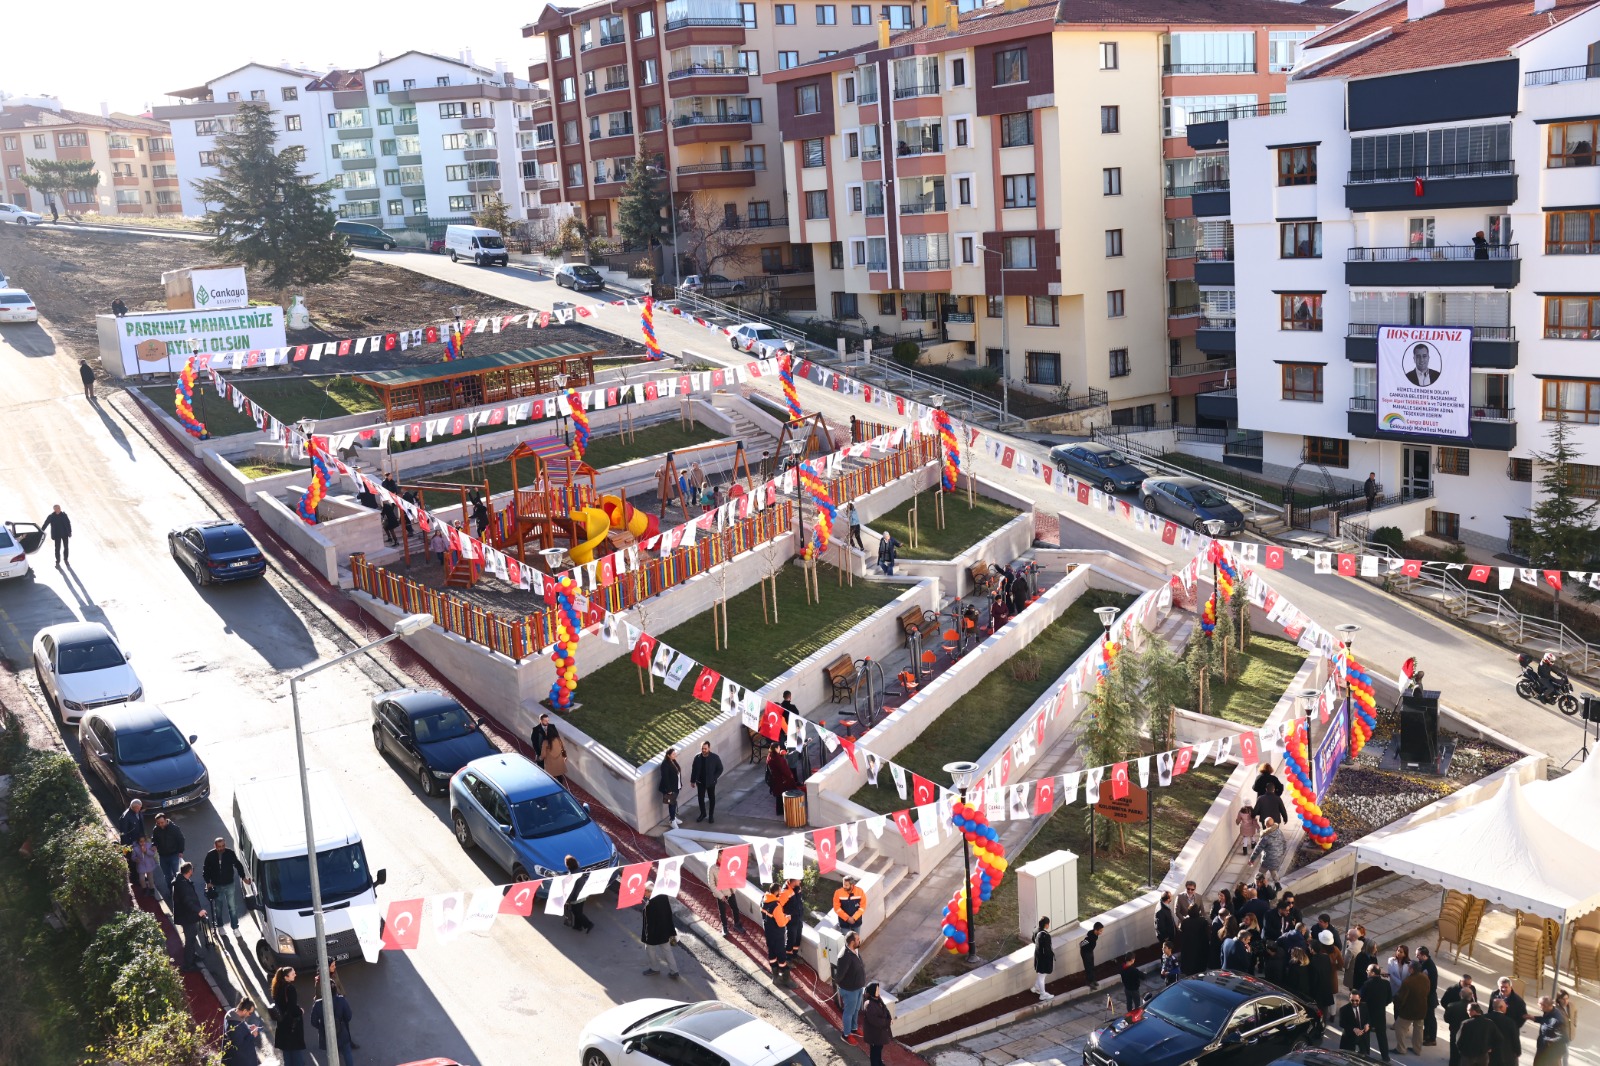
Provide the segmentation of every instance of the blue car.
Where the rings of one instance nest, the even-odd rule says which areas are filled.
[[[169,551],[178,563],[190,572],[192,580],[198,585],[258,578],[264,575],[267,566],[264,554],[245,530],[236,523],[223,521],[200,523],[168,532]]]
[[[497,754],[469,762],[450,780],[451,827],[464,850],[477,845],[518,882],[566,873],[565,856],[573,855],[583,870],[612,869],[619,863],[618,851],[608,836],[591,818],[587,804],[581,804],[558,782],[527,758],[514,754]]]
[[[414,776],[425,796],[440,795],[454,773],[470,762],[495,753],[497,749],[482,731],[481,723],[473,719],[455,699],[440,690],[421,690],[408,688],[381,693],[372,699],[373,739],[378,751],[396,760]]]

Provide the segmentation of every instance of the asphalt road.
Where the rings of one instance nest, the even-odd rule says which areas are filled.
[[[33,634],[44,625],[76,619],[103,621],[130,652],[149,699],[164,706],[184,732],[195,734],[214,781],[212,802],[176,817],[196,862],[219,833],[239,782],[292,776],[295,766],[286,675],[352,645],[295,585],[276,572],[257,584],[196,590],[175,566],[164,543],[169,527],[214,514],[205,497],[145,442],[143,422],[125,418],[112,397],[92,405],[83,398],[74,360],[58,349],[44,325],[0,326],[0,358],[9,379],[0,419],[10,432],[0,458],[0,518],[38,521],[60,502],[74,523],[72,565],[56,569],[47,544],[33,559],[38,577],[0,584],[0,650],[37,694],[28,665]],[[468,1063],[505,1064],[539,1061],[575,1063],[579,1029],[612,1004],[651,995],[728,1001],[752,1009],[800,1036],[806,1031],[785,1002],[772,997],[700,940],[687,936],[682,981],[643,977],[637,911],[617,912],[606,897],[590,909],[598,928],[581,937],[554,917],[500,918],[491,931],[439,946],[425,934],[420,951],[386,952],[378,965],[348,965],[342,972],[355,1014],[354,1031],[366,1063],[402,1063],[439,1054]],[[309,763],[332,771],[363,832],[370,864],[389,871],[379,902],[504,883],[507,877],[459,847],[449,830],[445,800],[425,798],[372,748],[368,697],[397,681],[391,667],[363,657],[314,677],[301,691]],[[252,921],[246,920],[247,939],[222,938],[235,966],[232,982],[258,995],[262,978],[253,957]],[[804,1037],[820,1064],[843,1062],[823,1038]],[[297,803],[297,787],[288,786],[283,802]],[[76,755],[76,727],[64,737]]]

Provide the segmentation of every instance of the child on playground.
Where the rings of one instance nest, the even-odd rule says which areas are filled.
[[[1236,824],[1240,829],[1241,853],[1248,855],[1254,846],[1259,834],[1259,825],[1257,817],[1251,805],[1244,805],[1236,816]]]

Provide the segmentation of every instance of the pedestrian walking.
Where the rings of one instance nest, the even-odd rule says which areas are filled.
[[[295,984],[297,973],[293,967],[283,966],[274,971],[269,988],[275,1025],[273,1045],[278,1052],[283,1066],[306,1066],[306,1050],[303,1009],[298,1005],[298,993]]]
[[[53,224],[59,222],[59,213],[55,202],[53,199],[48,201],[48,209],[50,210]]]
[[[1432,959],[1430,950],[1425,946],[1418,946],[1414,954],[1413,970],[1422,972],[1427,976],[1429,983],[1429,990],[1423,1022],[1422,1046],[1431,1047],[1437,1045],[1437,1023],[1436,1010],[1439,1004],[1438,991],[1439,977],[1437,967]]]
[[[180,927],[183,937],[182,969],[186,972],[195,972],[200,968],[204,953],[204,925],[208,912],[193,881],[193,863],[183,862],[171,886],[171,901],[173,922]]]
[[[860,516],[853,502],[847,504],[846,514],[849,534],[849,543],[865,553],[865,549],[861,533],[861,523]]]
[[[698,811],[697,822],[708,820],[715,824],[716,786],[723,772],[723,764],[720,756],[713,752],[709,741],[705,741],[691,764],[690,784],[696,788]]]
[[[1094,972],[1094,953],[1100,936],[1104,927],[1102,922],[1096,922],[1091,929],[1080,942],[1079,949],[1081,959],[1088,988],[1092,991],[1098,987]]]
[[[146,891],[153,895],[164,895],[159,889],[157,881],[160,869],[160,857],[155,847],[147,835],[141,835],[130,852],[130,857],[134,871],[134,881],[136,888]]]
[[[228,847],[224,837],[216,837],[213,848],[203,860],[202,873],[208,897],[215,899],[211,925],[219,931],[225,919],[230,923],[232,932],[239,933],[239,920],[243,909],[242,886],[252,883],[236,853]]]
[[[486,503],[481,495],[475,495],[472,500],[471,511],[472,518],[477,532],[477,536],[481,541],[489,524],[489,515]]]
[[[398,509],[392,501],[386,500],[381,504],[381,523],[385,543],[391,546],[399,546],[397,531],[401,524]]]
[[[1555,1006],[1561,1011],[1565,1023],[1567,1040],[1562,1050],[1562,1058],[1563,1066],[1569,1061],[1570,1046],[1576,1035],[1576,1018],[1570,998],[1570,993],[1566,990],[1559,990],[1555,997]]]
[[[890,533],[885,532],[880,539],[878,547],[878,564],[882,573],[887,576],[893,576],[897,553],[898,543]]]
[[[1123,956],[1120,966],[1120,977],[1124,992],[1125,1005],[1128,1013],[1132,1013],[1139,1006],[1139,992],[1144,975],[1136,965],[1133,955],[1130,953]]]
[[[115,317],[121,318],[126,316],[129,311],[126,304],[119,296],[112,301],[111,306],[112,311]]]
[[[54,547],[55,563],[58,568],[65,560],[70,567],[70,541],[72,530],[70,519],[60,504],[55,504],[51,513],[40,524],[43,529],[49,532]]]
[[[576,931],[587,933],[593,929],[595,923],[586,917],[584,910],[585,904],[584,900],[574,894],[567,905],[567,910],[571,925]],[[565,856],[564,864],[566,872],[570,875],[578,874],[581,870],[581,866],[575,856],[569,854]]]
[[[1538,1002],[1541,1012],[1537,1020],[1539,1028],[1536,1038],[1536,1050],[1532,1066],[1560,1066],[1568,1040],[1566,1017],[1557,1007],[1553,998],[1549,996],[1542,996]]]
[[[1386,1011],[1392,997],[1388,978],[1375,963],[1368,965],[1366,978],[1359,987],[1362,1000],[1369,1009],[1372,1031],[1383,1063],[1391,1061],[1387,1036]]]
[[[157,885],[168,905],[173,905],[170,890],[172,882],[178,875],[183,859],[185,840],[179,827],[164,812],[156,814],[155,827],[149,835],[159,857],[160,869],[157,878]]]
[[[767,758],[765,770],[766,783],[775,800],[776,813],[783,814],[784,793],[800,789],[798,781],[789,765],[785,751],[781,744],[774,744]]]
[[[350,1025],[353,1013],[348,1001],[336,984],[330,989],[333,999],[335,1038],[338,1058],[341,1066],[354,1066],[353,1045],[350,1035]],[[311,1008],[311,1023],[318,1033],[319,1047],[326,1052],[328,1045],[323,997],[320,974],[314,978],[314,996]]]
[[[445,561],[446,539],[442,531],[442,527],[436,524],[433,528],[429,541],[429,550],[434,553],[438,563],[443,566]]]
[[[871,982],[866,986],[861,1018],[862,1035],[869,1048],[869,1066],[883,1066],[883,1049],[894,1041],[892,1029],[892,1015],[881,997],[879,983]]]
[[[866,973],[864,963],[860,955],[860,939],[858,934],[851,932],[845,937],[845,947],[833,969],[834,983],[839,992],[841,1004],[841,1030],[847,1043],[856,1044],[859,1016],[866,984]]]
[[[1428,1009],[1429,984],[1427,975],[1423,970],[1412,969],[1402,981],[1394,1000],[1394,1011],[1396,1022],[1396,1051],[1408,1051],[1413,1055],[1420,1054],[1422,1023]]]
[[[1339,1046],[1341,1050],[1359,1052],[1364,1059],[1370,1055],[1372,1023],[1365,1005],[1359,992],[1352,992],[1349,1002],[1340,1009],[1338,1017],[1341,1034]]]
[[[658,781],[658,791],[667,807],[667,817],[669,828],[676,829],[682,825],[677,815],[677,803],[681,785],[681,769],[678,763],[675,748],[668,748],[664,754]]]
[[[79,366],[80,378],[83,384],[85,399],[93,402],[95,398],[94,390],[95,378],[94,371],[88,364],[86,360],[80,359]]]
[[[1277,885],[1277,876],[1286,854],[1287,844],[1281,828],[1281,824],[1277,819],[1269,817],[1263,821],[1260,838],[1256,847],[1257,854],[1255,858],[1259,861],[1262,873],[1270,877],[1273,883]],[[1270,912],[1270,905],[1263,900],[1257,900],[1262,903],[1264,911]]]
[[[803,882],[798,878],[788,880],[783,899],[784,908],[790,919],[785,926],[786,940],[785,946],[787,958],[791,965],[798,960],[802,941],[806,910],[803,893]]]
[[[1033,962],[1036,975],[1033,990],[1040,999],[1047,1001],[1053,999],[1053,995],[1046,990],[1046,985],[1055,967],[1053,939],[1049,931],[1050,919],[1046,916],[1039,919],[1032,941],[1034,951]]]
[[[1161,955],[1159,965],[1159,973],[1166,987],[1174,983],[1182,976],[1181,968],[1178,958],[1174,953],[1172,941],[1161,944]]]
[[[223,1022],[223,1045],[221,1060],[223,1066],[259,1066],[260,1061],[259,1046],[260,1023],[255,1014],[254,1001],[248,997],[241,997],[236,1006],[226,1012]]]
[[[770,967],[775,983],[784,985],[789,984],[786,927],[790,919],[784,907],[785,897],[776,884],[768,888],[763,897],[761,908],[763,931]]]
[[[142,800],[134,798],[118,818],[116,825],[119,837],[129,867],[130,877],[137,886],[139,880],[135,864],[133,849],[140,839],[145,836],[146,830]]]
[[[717,901],[719,918],[725,938],[731,938],[729,915],[731,911],[733,929],[740,929],[742,924],[737,906],[735,890],[721,887],[719,874],[722,858],[722,850],[718,851],[717,865],[711,869],[709,876],[712,894]]]
[[[1374,472],[1369,473],[1363,485],[1363,493],[1366,504],[1366,510],[1369,514],[1374,508],[1379,495],[1379,491]]]
[[[864,919],[867,902],[867,898],[863,890],[858,887],[857,877],[845,873],[841,888],[835,890],[832,902],[832,911],[839,929],[846,934],[860,931]]]
[[[1254,847],[1259,836],[1259,824],[1256,817],[1253,806],[1247,804],[1242,806],[1235,819],[1238,828],[1241,845],[1241,854],[1248,855]]]
[[[644,976],[656,976],[665,969],[670,978],[677,979],[681,975],[675,967],[671,949],[677,940],[677,932],[671,906],[671,897],[664,895],[651,895],[644,907],[641,940],[645,947],[648,964],[643,972]],[[653,881],[646,883],[646,893],[653,892],[655,886]]]

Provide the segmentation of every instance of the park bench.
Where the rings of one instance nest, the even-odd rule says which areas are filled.
[[[830,702],[846,702],[853,699],[855,692],[861,681],[861,675],[854,662],[849,655],[843,655],[824,668],[830,688]]]
[[[922,646],[927,646],[939,636],[940,626],[938,615],[932,612],[926,612],[917,606],[904,611],[899,618],[902,629],[908,640],[914,635],[920,635]]]
[[[983,590],[992,573],[992,567],[987,563],[980,561],[972,564],[969,568],[969,576],[975,590]]]

